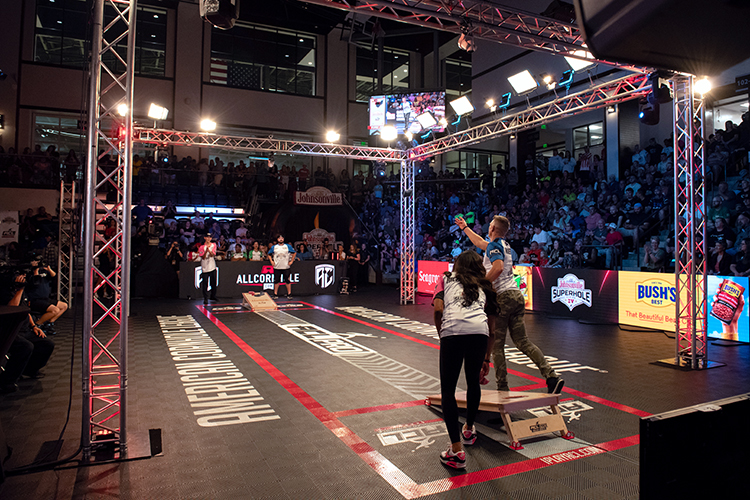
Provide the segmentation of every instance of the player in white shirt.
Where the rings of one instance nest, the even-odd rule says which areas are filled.
[[[287,298],[291,297],[291,283],[289,279],[289,269],[297,253],[291,245],[284,243],[284,237],[279,234],[276,240],[277,243],[270,248],[268,252],[268,256],[274,268],[274,298],[278,298],[278,289],[281,283],[285,283],[287,291]]]

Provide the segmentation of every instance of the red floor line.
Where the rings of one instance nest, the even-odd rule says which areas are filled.
[[[405,498],[411,499],[497,479],[524,472],[535,470],[562,462],[574,460],[639,444],[639,436],[637,435],[547,456],[474,472],[430,482],[418,484],[340,421],[335,413],[329,411],[250,346],[203,306],[197,305],[198,309],[234,343],[283,387],[363,460]],[[565,390],[581,397],[589,396],[578,391],[571,391]],[[587,454],[582,454],[580,450],[586,450]]]
[[[222,322],[203,306],[197,306],[199,310],[233,342],[324,424],[332,432],[356,453],[374,470],[405,498],[416,498],[420,489],[416,483],[392,463],[342,423],[330,412],[271,363],[251,347]]]
[[[332,412],[335,417],[342,417],[390,410],[425,405],[425,399],[421,399],[419,400],[409,401],[405,402],[362,408]]]
[[[443,492],[456,488],[494,480],[521,473],[539,469],[560,463],[576,460],[599,454],[618,450],[627,447],[639,444],[639,436],[636,435],[607,442],[558,453],[546,456],[506,465],[424,483],[419,486],[426,491],[425,495]]]
[[[313,308],[331,314],[389,333],[431,347],[435,349],[439,349],[439,344],[435,344],[409,335],[398,332],[355,318],[346,315],[320,306],[300,301]],[[581,398],[586,399],[607,406],[641,417],[653,415],[647,412],[611,401],[589,394],[569,388],[564,388],[563,391]],[[541,383],[540,387],[546,386],[546,381],[536,376],[527,374],[516,370],[508,369],[508,373],[534,382],[533,386]],[[530,386],[523,386],[524,389],[530,389]],[[513,390],[519,390],[517,387]]]

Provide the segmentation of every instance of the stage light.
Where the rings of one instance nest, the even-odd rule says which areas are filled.
[[[128,107],[126,104],[122,103],[117,106],[117,113],[121,116],[125,117],[128,113]]]
[[[410,131],[406,131],[404,135],[410,141],[414,140],[413,139],[413,135]]]
[[[464,33],[462,33],[459,38],[457,43],[459,48],[468,52],[472,52],[476,50],[476,45],[472,35]]]
[[[511,92],[508,92],[501,97],[501,102],[496,106],[500,109],[506,109],[509,107],[512,94]]]
[[[340,134],[337,132],[333,130],[329,130],[326,134],[326,141],[330,143],[337,142],[340,138]]]
[[[148,115],[151,118],[155,120],[165,120],[168,115],[168,109],[158,105],[154,103],[151,103],[149,108]]]
[[[571,55],[578,56],[578,58],[565,56],[564,58],[572,69],[576,71],[581,71],[591,67],[595,64],[595,61],[589,60],[594,58],[590,52],[582,50],[578,50],[571,53],[573,54]]]
[[[538,84],[531,74],[527,69],[521,72],[508,78],[509,82],[515,91],[517,95],[523,95],[532,92],[537,88]]]
[[[468,114],[474,111],[474,107],[469,100],[467,96],[464,95],[450,102],[450,104],[453,109],[458,116]]]
[[[486,106],[489,108],[493,108],[495,104],[493,99],[488,99],[486,102]]]
[[[615,113],[616,111],[616,110],[615,106],[608,106],[607,109],[607,113]]]
[[[239,12],[240,2],[232,0],[200,0],[199,5],[199,11],[200,15],[205,21],[210,23],[216,27],[222,29],[228,29],[232,28],[239,17]]]
[[[439,119],[439,124],[444,127],[446,127],[448,124],[447,119],[445,117],[441,117],[440,121]]]
[[[712,84],[708,79],[704,77],[703,79],[695,81],[694,86],[694,90],[702,96],[706,94],[712,90]]]
[[[438,122],[435,118],[435,116],[429,111],[416,116],[416,119],[421,126],[423,130],[425,130],[435,126]]]
[[[556,83],[552,75],[548,74],[544,74],[542,78],[548,89],[549,90],[555,89],[554,88],[556,84]]]
[[[511,140],[515,140],[516,139],[516,135],[515,134],[511,134],[510,137]]]
[[[207,118],[206,118],[202,120],[201,119],[200,126],[201,130],[206,131],[214,131],[216,128],[217,123],[212,120]]]
[[[395,127],[391,125],[385,125],[381,130],[380,134],[382,139],[388,142],[392,141],[396,139],[398,135],[397,131]]]
[[[562,86],[568,88],[571,86],[575,72],[576,71],[572,69],[564,72],[563,73],[559,83],[561,87]]]

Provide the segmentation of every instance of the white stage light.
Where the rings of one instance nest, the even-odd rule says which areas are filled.
[[[202,120],[201,119],[200,126],[201,130],[206,131],[214,131],[216,128],[216,122],[207,118]]]
[[[165,120],[168,115],[168,109],[151,102],[148,114],[149,117],[155,120]]]
[[[117,106],[117,113],[121,116],[125,117],[128,113],[128,107],[126,104],[122,103]]]
[[[462,96],[450,102],[451,106],[457,115],[460,116],[473,112],[475,108],[474,107],[469,100],[467,96]]]
[[[417,116],[416,119],[419,123],[423,129],[428,129],[435,126],[438,123],[433,114],[429,112],[425,112]]]
[[[326,134],[326,138],[327,142],[331,143],[336,142],[340,139],[340,134],[337,132],[333,130],[329,130]]]
[[[593,59],[593,55],[589,52],[583,50],[573,51],[572,55],[578,56],[579,58],[564,56],[565,59],[571,68],[577,72],[584,70],[590,67],[596,63],[589,59]]]
[[[708,79],[704,77],[703,79],[695,81],[694,86],[694,91],[700,94],[704,95],[711,91],[712,87],[711,83]]]
[[[395,127],[391,125],[386,125],[381,130],[381,138],[386,141],[390,142],[396,139],[398,135],[398,133]]]
[[[523,95],[531,92],[537,88],[538,84],[531,74],[527,69],[522,72],[507,78],[517,95]]]

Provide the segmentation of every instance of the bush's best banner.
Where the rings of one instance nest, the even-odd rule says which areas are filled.
[[[674,274],[633,272],[621,271],[619,275],[619,323],[629,325],[670,331],[675,332],[676,297],[675,278]]]
[[[618,283],[618,276],[616,272],[610,271],[583,269],[566,269],[534,267],[532,273],[533,310],[558,316],[569,317],[600,323],[617,323]]]

